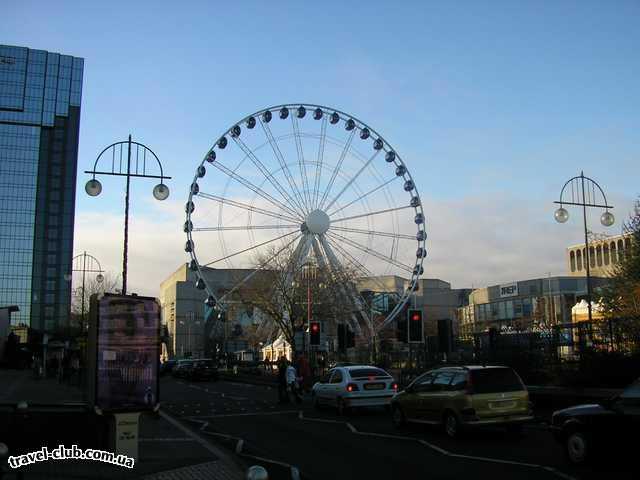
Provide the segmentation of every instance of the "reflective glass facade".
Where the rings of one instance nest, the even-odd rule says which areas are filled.
[[[0,306],[18,305],[21,311],[12,314],[12,324],[24,323],[40,330],[51,331],[68,323],[71,297],[71,285],[67,278],[71,270],[79,126],[83,65],[83,59],[27,48],[0,45]]]

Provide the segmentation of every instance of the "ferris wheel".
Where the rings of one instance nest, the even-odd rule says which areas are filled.
[[[183,229],[187,237],[185,248],[191,259],[189,268],[197,274],[196,287],[208,293],[207,304],[223,310],[235,291],[251,280],[268,262],[255,260],[287,252],[300,264],[310,261],[323,268],[336,272],[347,267],[375,286],[369,290],[387,293],[388,287],[379,278],[384,275],[395,276],[405,279],[397,293],[395,305],[376,329],[389,324],[403,308],[417,287],[426,254],[425,217],[417,187],[407,167],[396,150],[373,128],[351,115],[327,106],[304,104],[284,104],[260,110],[238,121],[220,135],[196,168],[185,209],[186,219]],[[231,288],[220,294],[204,275],[204,267],[238,269],[243,273]],[[342,293],[361,313],[349,323],[360,334],[362,323],[373,329],[368,309],[352,282],[346,282]]]

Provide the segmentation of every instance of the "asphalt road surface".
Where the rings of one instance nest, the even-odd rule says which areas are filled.
[[[339,417],[333,409],[314,410],[308,397],[300,404],[277,405],[277,390],[270,387],[230,382],[194,382],[165,376],[161,382],[161,400],[164,411],[178,419],[215,443],[222,443],[243,454],[295,467],[305,479],[321,480],[364,479],[453,479],[474,477],[493,479],[593,479],[605,476],[620,479],[633,479],[632,468],[613,459],[604,460],[595,467],[578,469],[567,464],[561,449],[543,424],[533,424],[526,427],[522,435],[510,435],[500,428],[466,433],[461,439],[448,439],[438,428],[416,425],[398,430],[392,426],[388,413],[381,409],[359,411],[348,417]]]

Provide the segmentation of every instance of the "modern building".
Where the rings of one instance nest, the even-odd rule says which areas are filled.
[[[632,240],[632,234],[611,236],[591,234],[589,241],[589,256],[590,276],[606,277],[612,274],[616,264],[622,259],[626,250],[630,249]],[[571,276],[578,277],[586,276],[587,256],[585,243],[567,247],[566,254],[567,270]]]
[[[211,321],[206,317],[210,310],[204,303],[207,297],[206,290],[196,288],[197,272],[191,271],[185,263],[161,283],[159,297],[162,315],[162,323],[166,325],[171,342],[169,356],[182,357],[186,355],[197,357],[206,354],[207,341],[211,338]],[[265,323],[259,312],[233,297],[226,302],[225,320],[222,324],[222,331],[216,333],[224,338],[222,350],[230,354],[251,349],[251,335],[259,325]],[[208,284],[214,288],[217,298],[221,297],[254,270],[236,269],[218,269],[201,267]]]
[[[11,317],[14,324],[25,323],[38,330],[50,331],[69,323],[71,292],[70,274],[72,262],[76,180],[83,67],[83,59],[51,52],[20,47],[0,45],[0,305],[17,305],[20,310]]]
[[[587,284],[585,277],[556,276],[552,277],[525,280],[473,290],[468,298],[468,305],[458,309],[459,336],[463,338],[471,338],[474,333],[484,332],[491,328],[502,330],[526,330],[532,328],[543,328],[554,325],[572,323],[572,307],[587,296]],[[596,291],[607,283],[607,278],[592,277],[592,288]]]
[[[452,322],[452,329],[456,329],[455,321],[458,309],[468,304],[468,297],[472,290],[467,288],[457,289],[452,289],[450,283],[439,279],[431,279],[425,278],[419,280],[419,286],[410,300],[410,307],[422,309],[426,335],[435,336],[438,332],[438,322],[446,320]],[[356,285],[359,292],[372,291],[378,293],[393,293],[400,295],[408,288],[409,280],[398,276],[386,276],[364,277],[357,280]]]

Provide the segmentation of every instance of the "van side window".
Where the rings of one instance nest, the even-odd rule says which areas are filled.
[[[431,384],[434,377],[434,373],[427,373],[416,379],[413,385],[415,392],[426,392],[431,390]]]
[[[433,386],[433,391],[445,391],[449,390],[449,385],[454,374],[450,372],[441,372],[437,374],[437,375],[432,384]]]

